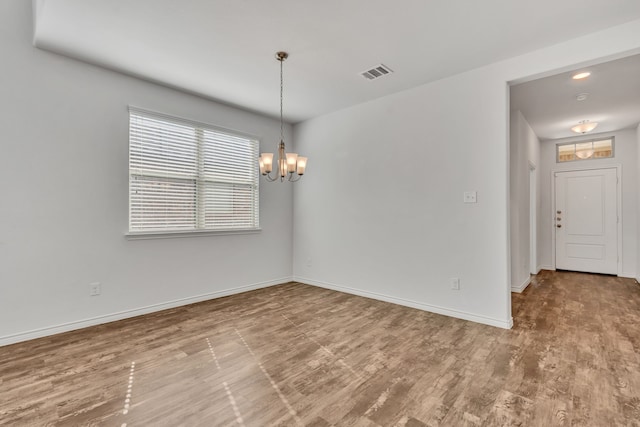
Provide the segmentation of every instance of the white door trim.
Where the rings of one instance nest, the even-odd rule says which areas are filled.
[[[556,168],[551,170],[551,211],[549,212],[552,226],[555,222],[556,203],[555,184],[555,173],[597,170],[616,169],[617,182],[616,185],[617,206],[616,206],[618,222],[617,223],[617,249],[618,253],[617,266],[617,275],[619,276],[622,272],[622,261],[623,257],[622,248],[622,225],[623,221],[622,212],[622,193],[621,188],[622,166],[621,164],[602,165],[602,167],[593,166],[579,167],[574,167],[567,169]],[[552,257],[551,261],[553,270],[556,270],[556,235],[554,227],[550,227],[551,239],[552,244],[551,253]]]
[[[538,268],[537,245],[537,174],[536,165],[529,161],[529,215],[530,251],[529,270],[530,274],[538,274],[539,270]]]

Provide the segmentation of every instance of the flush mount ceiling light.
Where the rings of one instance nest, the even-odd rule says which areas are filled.
[[[583,72],[581,72],[577,73],[572,76],[572,79],[577,80],[585,79],[591,75],[591,73],[587,71]]]
[[[272,182],[279,180],[283,182],[286,176],[288,181],[294,182],[299,180],[304,173],[306,168],[307,158],[300,156],[296,153],[286,153],[285,148],[283,126],[283,63],[288,57],[287,52],[276,52],[276,58],[280,63],[280,120],[281,140],[277,147],[278,154],[276,175],[272,177],[270,174],[273,168],[273,153],[261,153],[259,160],[260,173],[269,181]],[[294,179],[294,173],[298,176]]]
[[[597,122],[591,122],[588,120],[581,120],[578,125],[572,127],[571,129],[572,131],[577,133],[584,134],[590,132],[596,128],[598,124]]]

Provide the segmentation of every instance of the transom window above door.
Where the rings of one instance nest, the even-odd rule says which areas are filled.
[[[610,158],[614,157],[614,137],[592,140],[556,145],[557,163],[585,160],[606,158]]]

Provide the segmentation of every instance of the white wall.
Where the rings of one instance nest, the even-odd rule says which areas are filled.
[[[4,0],[0,5],[0,50],[2,57],[0,74],[0,344],[7,343],[142,312],[134,310],[159,304],[173,305],[237,291],[244,287],[257,287],[290,280],[292,270],[292,191],[290,185],[261,183],[261,234],[130,241],[124,237],[128,224],[128,104],[234,129],[259,136],[265,149],[273,150],[279,138],[279,125],[276,121],[39,50],[32,47],[31,3],[23,0]],[[89,282],[102,282],[102,296],[89,297]]]
[[[478,72],[485,83],[478,87],[469,75],[459,76],[309,121],[295,127],[295,136],[299,150],[306,153],[313,162],[303,184],[295,189],[294,275],[303,282],[342,289],[346,287],[388,297],[430,310],[456,310],[459,314],[475,320],[507,327],[509,321],[506,311],[506,198],[507,151],[505,146],[506,111],[485,106],[504,105],[506,94],[505,81],[490,78],[486,70]],[[478,204],[462,204],[465,190],[478,191]],[[453,277],[461,278],[461,291],[450,291],[448,280]]]
[[[310,157],[308,176],[294,190],[294,276],[301,281],[405,304],[450,315],[504,327],[511,325],[508,228],[508,82],[570,69],[574,64],[600,61],[640,49],[640,24],[639,20],[373,101],[310,120],[294,126],[297,149]],[[478,204],[462,204],[464,190],[478,190]],[[461,289],[453,292],[447,280],[452,277],[461,278]]]
[[[622,193],[622,270],[619,275],[626,277],[635,277],[637,268],[637,183],[638,158],[637,133],[635,129],[628,129],[616,132],[604,133],[541,142],[541,206],[542,214],[541,229],[544,230],[540,240],[542,263],[545,269],[550,269],[554,268],[552,238],[554,230],[552,202],[553,171],[570,170],[584,168],[597,168],[615,165],[622,165],[621,189]],[[557,164],[555,148],[557,144],[610,136],[615,136],[615,157],[608,159],[598,159]]]
[[[530,273],[532,269],[530,263],[530,164],[538,170],[540,162],[540,150],[538,138],[520,111],[512,111],[510,126],[510,227],[511,275],[511,290],[518,292],[522,292],[530,282]],[[539,199],[539,185],[536,185],[536,199]],[[538,182],[539,174],[535,173]],[[537,270],[537,266],[532,267]]]

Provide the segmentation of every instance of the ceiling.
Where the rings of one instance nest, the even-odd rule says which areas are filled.
[[[285,117],[294,123],[583,35],[640,18],[640,0],[405,0],[398,2],[375,0],[181,0],[37,0],[34,38],[36,46],[263,114],[278,116],[279,68],[273,54],[279,50],[289,51],[290,57],[285,63]],[[393,74],[370,82],[359,73],[381,63],[392,69]]]
[[[606,132],[635,127],[640,123],[640,54],[567,72],[517,85],[511,88],[511,109],[521,111],[538,137],[543,140],[563,138],[578,135],[569,129],[583,119],[598,123],[597,127],[592,133]],[[592,74],[584,80],[573,80],[572,76],[579,71],[588,71]],[[576,95],[588,93],[586,100],[578,101]]]

